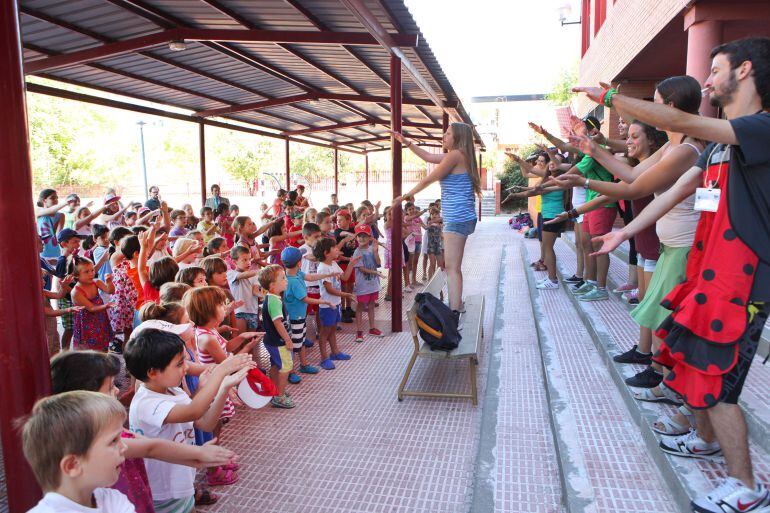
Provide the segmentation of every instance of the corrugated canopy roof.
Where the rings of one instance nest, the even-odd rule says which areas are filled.
[[[383,149],[389,145],[390,107],[390,54],[404,57],[402,120],[404,134],[428,144],[439,144],[444,112],[453,120],[472,123],[415,22],[401,0],[24,0],[20,2],[22,40],[26,73],[120,95],[193,111],[195,116],[233,120],[288,136],[347,150],[367,151]],[[174,51],[171,47],[183,41],[184,50]]]

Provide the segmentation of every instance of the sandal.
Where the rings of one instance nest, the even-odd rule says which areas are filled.
[[[548,270],[547,266],[546,265],[541,263],[536,263],[538,264],[534,266],[534,271],[538,271],[543,272]]]
[[[232,464],[223,465],[220,467],[224,470],[238,471],[239,469],[239,464],[235,463],[230,463]]]
[[[208,486],[221,486],[234,484],[238,481],[239,477],[235,471],[231,470],[226,470],[221,467],[217,467],[213,472],[208,473],[206,478]]]
[[[667,415],[663,415],[656,420],[652,425],[653,431],[661,435],[672,436],[684,435],[690,431],[690,427],[689,422],[685,424],[680,424],[674,420],[674,418]]]
[[[634,399],[647,402],[657,402],[670,404],[675,405],[679,405],[673,401],[665,396],[664,395],[658,396],[654,394],[653,389],[642,389],[641,391],[633,393]]]
[[[203,506],[215,504],[218,500],[219,496],[213,493],[207,489],[196,489],[195,502],[195,506]]]

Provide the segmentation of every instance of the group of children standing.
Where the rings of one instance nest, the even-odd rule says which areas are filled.
[[[240,401],[235,389],[248,376],[268,383],[273,407],[294,408],[288,385],[301,383],[301,377],[335,369],[336,363],[352,359],[337,343],[341,323],[356,323],[356,342],[383,335],[374,320],[381,285],[379,206],[365,200],[360,207],[314,209],[284,201],[278,213],[258,227],[250,217],[238,215],[237,207],[220,206],[221,213],[204,206],[197,220],[188,205],[177,211],[160,202],[158,211],[137,213],[141,208],[119,205],[119,197],[111,192],[93,217],[82,215],[92,234],[62,226],[57,216],[64,207],[77,211],[79,198],[71,196],[61,207],[54,190],[45,190],[38,203],[44,293],[55,395],[38,402],[24,428],[24,451],[47,495],[34,511],[65,511],[77,504],[106,511],[185,512],[218,499],[207,487],[236,483],[240,477],[234,453],[216,444]],[[426,233],[425,265],[441,266],[440,206],[432,204],[426,217],[410,203],[404,215],[404,276],[406,284],[415,283],[423,229]],[[385,268],[389,268],[392,246],[390,208],[385,210]],[[195,468],[206,468],[204,483],[195,484]],[[316,340],[308,336],[308,318],[315,318]],[[133,387],[120,377],[125,368],[138,383]],[[320,358],[314,366],[309,351],[317,342]],[[141,217],[147,225],[128,225],[125,219]],[[63,336],[60,341],[55,318],[62,317]],[[64,440],[70,430],[78,430],[80,439]],[[261,361],[269,362],[269,372],[256,369]],[[54,423],[58,426],[44,436],[41,431]],[[116,398],[130,405],[128,414]],[[37,442],[42,435],[48,440],[42,447]],[[48,302],[57,299],[56,310]]]

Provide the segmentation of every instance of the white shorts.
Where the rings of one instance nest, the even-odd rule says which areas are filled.
[[[645,259],[639,255],[637,257],[637,267],[643,268],[644,272],[652,273],[655,271],[657,260],[649,259]]]

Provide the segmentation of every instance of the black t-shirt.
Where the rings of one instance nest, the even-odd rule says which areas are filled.
[[[740,117],[730,121],[739,144],[731,147],[727,192],[728,196],[729,214],[732,226],[742,241],[758,256],[759,260],[750,296],[751,301],[770,301],[770,113],[762,112],[756,114]],[[708,159],[717,144],[712,143],[705,149],[696,165],[703,170],[708,168]]]
[[[347,258],[351,258],[357,246],[355,238],[343,245],[341,249],[342,255]],[[354,233],[354,229],[352,225],[349,228],[344,230],[340,228],[336,228],[334,231],[335,238],[338,243],[344,239],[347,235],[342,235],[342,232]]]

